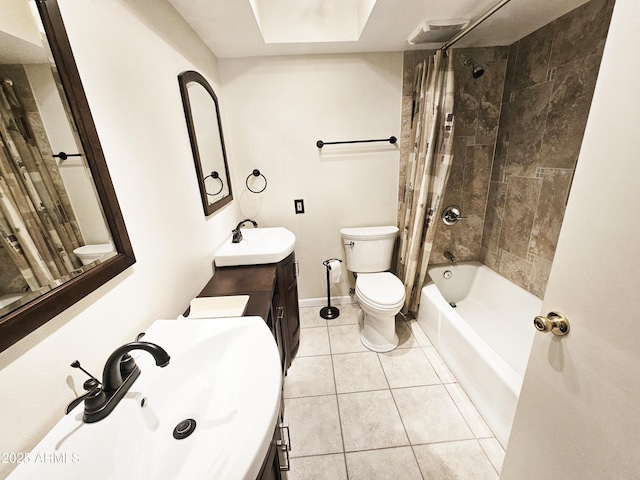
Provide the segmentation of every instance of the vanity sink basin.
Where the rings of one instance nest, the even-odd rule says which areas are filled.
[[[239,243],[232,243],[232,236],[230,236],[215,254],[215,265],[219,267],[276,263],[285,258],[294,251],[295,243],[295,235],[284,227],[254,228],[248,227],[241,230],[243,238]]]
[[[239,479],[256,479],[270,445],[280,408],[281,375],[279,355],[274,338],[261,317],[237,317],[193,320],[158,320],[150,326],[142,340],[155,343],[163,347],[171,357],[170,364],[163,368],[156,367],[152,355],[136,350],[131,352],[142,372],[129,391],[109,416],[95,423],[82,423],[83,405],[79,405],[55,426],[10,476],[11,480],[40,478],[55,479]],[[188,437],[180,439],[173,438],[174,429],[186,419],[195,420],[195,429]]]

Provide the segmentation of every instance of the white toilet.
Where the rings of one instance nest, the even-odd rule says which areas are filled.
[[[364,313],[364,322],[360,340],[369,349],[376,352],[387,352],[397,348],[399,341],[395,328],[395,316],[402,308],[405,298],[405,290],[402,281],[390,272],[393,249],[399,228],[393,226],[344,228],[340,231],[343,239],[347,269],[356,274],[355,294],[358,302]]]
[[[114,252],[114,247],[109,243],[105,244],[101,244],[85,245],[77,248],[73,250],[73,253],[79,258],[83,265],[87,265],[104,256],[110,253]]]

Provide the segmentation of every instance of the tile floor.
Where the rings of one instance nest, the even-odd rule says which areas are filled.
[[[401,345],[391,353],[379,354],[367,350],[360,342],[358,320],[362,314],[357,305],[339,305],[340,315],[337,319],[326,321],[319,316],[320,307],[301,308],[301,341],[298,353],[285,380],[284,392],[285,420],[290,426],[291,446],[289,479],[372,480],[378,479],[421,480],[498,480],[504,451],[437,353],[415,320],[397,320],[396,326]]]

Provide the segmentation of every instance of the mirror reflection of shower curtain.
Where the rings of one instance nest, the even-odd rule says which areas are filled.
[[[404,190],[404,196],[399,205],[399,217],[400,241],[396,273],[405,285],[406,297],[403,312],[416,311],[419,303],[420,291],[425,281],[434,235],[434,223],[441,205],[453,157],[453,136],[454,118],[453,114],[454,92],[453,51],[449,50],[446,57],[442,50],[438,50],[433,56],[416,66],[413,93],[413,106],[410,143],[411,149],[407,163]]]
[[[81,235],[54,159],[39,115],[27,112],[23,106],[23,99],[19,98],[11,80],[1,79],[0,88],[0,238],[9,255],[24,278],[31,291],[35,291],[64,279],[82,264],[71,252],[83,243]],[[50,161],[45,162],[45,157],[51,157]]]

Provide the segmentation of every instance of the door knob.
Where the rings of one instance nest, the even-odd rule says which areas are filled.
[[[562,314],[558,312],[549,312],[546,317],[542,316],[536,316],[534,319],[534,325],[537,330],[543,332],[551,332],[559,336],[564,336],[569,332],[570,328],[568,319]]]

